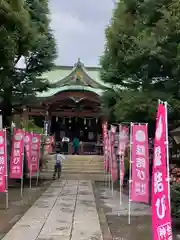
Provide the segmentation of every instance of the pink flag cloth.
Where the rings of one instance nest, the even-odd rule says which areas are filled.
[[[120,182],[121,186],[123,185],[125,172],[124,159],[125,153],[127,146],[129,138],[129,130],[127,126],[122,126],[120,123],[119,128],[119,139],[118,150],[119,160],[120,178]]]
[[[104,160],[104,166],[105,172],[108,172],[109,168],[109,164],[108,151],[108,141],[107,126],[107,122],[104,122],[102,125],[103,144]]]
[[[164,104],[159,104],[158,108],[156,124],[156,129],[154,147],[153,167],[152,186],[152,224],[153,240],[173,240],[172,236],[171,217],[168,192],[167,169],[167,165],[166,160],[167,156],[166,151],[166,130],[167,132],[166,112],[167,110]]]
[[[140,125],[138,124],[133,124],[132,127],[132,174],[131,195],[131,200],[135,202],[139,202],[148,203],[149,201],[149,161],[148,140],[148,133],[147,124]]]
[[[125,153],[127,146],[129,138],[129,128],[126,126],[124,126],[120,124],[119,127],[119,139],[118,150],[118,154],[120,155],[124,154],[122,155],[125,155]]]
[[[46,139],[44,147],[44,152],[51,153],[52,153],[53,149],[53,146],[55,142],[54,137],[55,136],[48,136]]]
[[[33,133],[32,139],[31,150],[31,160],[30,173],[31,175],[38,172],[39,168],[40,151],[41,139],[41,135],[36,133]]]
[[[7,172],[7,154],[6,143],[7,145],[6,136],[6,130],[0,130],[0,192],[6,192],[7,190],[7,180],[6,182],[7,178],[6,179]]]
[[[25,147],[27,159],[27,163],[29,172],[30,172],[31,164],[31,154],[32,140],[32,135],[33,137],[32,133],[30,133],[26,132],[25,135],[25,141],[24,139],[25,143]]]
[[[109,167],[110,163],[109,165],[109,160],[108,145],[109,141],[108,138],[108,134],[105,140],[105,145],[104,160],[104,168],[107,174],[109,171]]]
[[[21,179],[23,176],[23,170],[24,152],[24,136],[25,134],[23,130],[21,129],[14,129],[12,144],[11,156],[10,161],[10,169],[9,178],[16,179]]]
[[[110,135],[110,143],[111,153],[110,151],[111,155],[111,171],[113,183],[114,181],[115,183],[118,179],[118,174],[117,163],[116,159],[115,146],[115,140],[116,130],[116,126],[111,126]]]

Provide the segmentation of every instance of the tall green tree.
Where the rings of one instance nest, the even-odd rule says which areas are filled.
[[[1,87],[0,91],[1,103],[1,108],[4,118],[4,123],[5,125],[9,124],[8,118],[12,113],[12,108],[17,105],[24,105],[30,101],[35,100],[37,91],[41,91],[46,90],[49,86],[48,80],[40,78],[40,77],[44,71],[50,70],[53,65],[53,62],[56,56],[56,52],[55,41],[51,30],[49,26],[50,21],[49,18],[48,0],[38,0],[40,1],[32,0],[2,0],[0,8],[0,18],[2,22],[0,31],[2,32],[0,42],[2,51],[0,51],[0,83]]]
[[[104,54],[101,59],[102,69],[102,78],[106,81],[118,84],[127,88],[136,89],[149,90],[153,88],[164,90],[167,88],[174,94],[179,95],[179,89],[178,91],[180,81],[179,74],[179,51],[180,29],[180,14],[179,12],[180,4],[178,0],[163,0],[159,1],[151,0],[120,0],[115,9],[110,26],[106,30],[106,39],[107,41]]]
[[[132,120],[150,121],[152,114],[154,103],[156,106],[156,99],[160,98],[170,101],[173,107],[177,108],[180,97],[180,73],[179,75],[180,67],[180,43],[180,2],[176,0],[162,0],[158,1],[152,0],[120,0],[117,4],[113,14],[111,23],[106,30],[106,43],[104,53],[101,59],[101,63],[102,67],[101,76],[104,81],[119,85],[124,92],[118,100],[118,107],[119,111],[114,107],[117,119]],[[173,113],[177,113],[176,109],[173,109]],[[171,114],[174,115],[178,119],[178,115]]]

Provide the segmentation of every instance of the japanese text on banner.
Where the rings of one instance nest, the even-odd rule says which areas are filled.
[[[153,170],[152,183],[152,222],[153,240],[172,240],[171,217],[169,202],[168,191],[167,171],[166,156],[166,123],[166,109],[163,104],[159,104],[158,109],[156,125],[156,130],[154,146]]]
[[[112,178],[114,182],[118,180],[118,172],[116,159],[115,146],[116,126],[111,126],[110,135],[110,140],[111,156],[111,170]]]
[[[131,197],[132,201],[148,203],[149,201],[149,162],[148,141],[148,136],[147,125],[143,125],[133,124],[132,127],[132,179],[132,183],[131,187],[132,187],[131,193],[132,195]]]
[[[33,174],[37,172],[39,168],[39,165],[40,151],[41,138],[40,134],[33,133],[32,139],[31,150],[31,162],[30,173]]]
[[[107,127],[107,122],[106,122],[102,124],[102,130],[103,140],[103,144],[104,160],[104,168],[107,173],[109,170],[109,165],[108,150],[108,142]]]
[[[7,158],[6,143],[7,145],[6,140],[6,131],[4,130],[0,130],[0,192],[6,192],[7,188],[6,190],[7,181],[6,183],[7,167]]]
[[[117,152],[119,155],[120,160],[119,164],[120,170],[120,182],[121,186],[123,185],[125,172],[124,159],[125,153],[128,143],[129,136],[127,135],[129,135],[129,131],[128,127],[124,126],[123,127],[120,123],[119,128],[119,137],[118,152]]]
[[[31,152],[32,138],[32,133],[30,133],[26,132],[25,137],[25,141],[24,139],[25,143],[25,147],[27,159],[28,170],[30,171],[31,163]]]
[[[12,144],[11,154],[10,163],[10,172],[9,177],[11,178],[18,179],[22,178],[23,174],[23,170],[24,152],[24,131],[20,129],[14,129],[13,139]]]

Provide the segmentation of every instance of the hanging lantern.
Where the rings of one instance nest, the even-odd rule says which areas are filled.
[[[84,125],[86,125],[86,117],[84,120]]]
[[[58,120],[58,116],[56,116],[56,122],[58,122],[59,118]]]
[[[96,125],[98,122],[98,118],[96,118]]]
[[[71,118],[69,118],[69,123],[71,123]]]

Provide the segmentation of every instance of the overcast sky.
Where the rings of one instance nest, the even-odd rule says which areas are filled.
[[[113,2],[115,0],[50,0],[51,19],[52,19],[51,25],[54,32],[57,44],[58,54],[58,58],[56,62],[59,65],[73,65],[77,60],[79,56],[81,60],[86,66],[94,66],[98,65],[99,57],[102,53],[104,48],[104,30],[110,20],[112,14]]]

